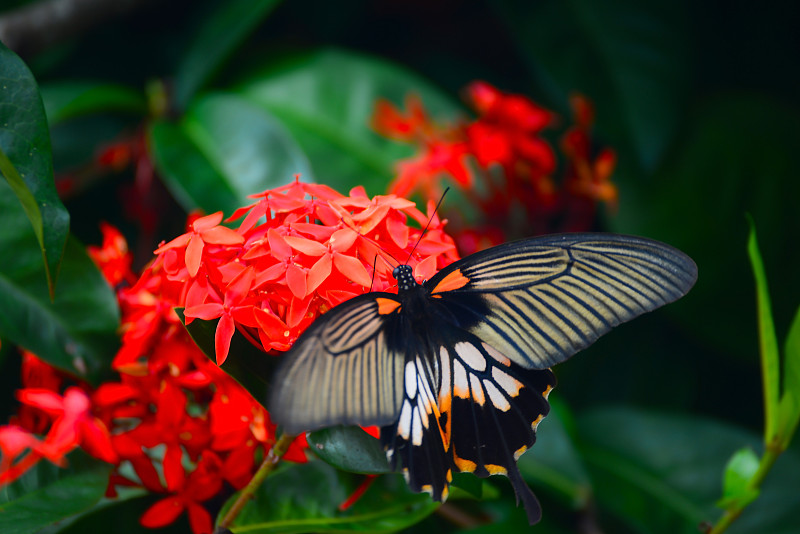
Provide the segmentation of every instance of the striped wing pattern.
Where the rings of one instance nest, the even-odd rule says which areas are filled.
[[[269,404],[272,418],[291,434],[337,424],[378,425],[389,462],[404,474],[412,490],[429,492],[437,501],[446,499],[453,471],[468,471],[480,476],[507,475],[532,524],[541,517],[538,502],[521,477],[515,461],[534,443],[536,427],[550,409],[546,398],[557,382],[549,367],[570,357],[613,327],[683,296],[696,281],[697,268],[689,257],[668,245],[643,238],[605,234],[568,234],[511,242],[467,257],[443,269],[422,286],[416,284],[407,265],[396,268],[399,294],[370,293],[345,302],[317,320],[296,342],[278,373]]]
[[[469,257],[442,270],[427,284],[433,287],[456,268],[470,281],[465,286],[442,294],[442,299],[452,301],[454,306],[467,294],[479,294],[484,306],[476,313],[482,316],[469,330],[524,368],[544,369],[561,362],[587,346],[615,326],[679,298],[691,288],[697,276],[696,266],[685,254],[665,244],[641,238],[611,235],[575,234],[535,239],[503,245]]]
[[[381,425],[391,424],[396,418],[403,396],[403,363],[405,355],[390,351],[386,342],[385,320],[378,312],[376,296],[396,300],[396,295],[385,293],[373,293],[347,301],[311,325],[285,358],[271,392],[270,411],[273,419],[283,425],[285,432],[293,434],[338,424]]]

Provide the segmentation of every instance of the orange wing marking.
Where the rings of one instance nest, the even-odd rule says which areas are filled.
[[[400,302],[391,299],[383,298],[375,298],[376,302],[378,305],[378,313],[381,315],[386,315],[396,311],[400,306]]]
[[[430,293],[434,294],[454,290],[465,286],[471,280],[461,273],[460,269],[456,269],[443,278],[433,289]]]

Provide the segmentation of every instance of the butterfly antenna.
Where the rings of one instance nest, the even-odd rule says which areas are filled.
[[[421,241],[422,237],[424,236],[427,231],[432,220],[438,211],[443,201],[445,196],[450,189],[448,186],[444,191],[433,212],[431,216],[422,231],[417,241],[414,246],[410,252],[404,265],[407,265],[413,254],[413,253]]]

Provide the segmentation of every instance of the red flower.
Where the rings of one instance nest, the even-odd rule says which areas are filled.
[[[159,254],[172,249],[184,249],[184,260],[190,277],[194,278],[197,274],[202,260],[205,245],[235,245],[243,243],[243,237],[230,229],[219,225],[223,217],[222,211],[197,219],[191,223],[191,231],[186,233],[159,247],[154,253]]]
[[[128,251],[127,242],[119,231],[114,227],[106,223],[101,223],[100,228],[103,235],[103,242],[102,247],[88,246],[87,251],[94,262],[100,268],[109,284],[114,287],[123,282],[133,283],[136,279],[131,270],[132,256]]]

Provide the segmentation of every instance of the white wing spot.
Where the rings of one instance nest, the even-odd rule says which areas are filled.
[[[512,397],[516,397],[521,389],[523,388],[523,384],[495,366],[492,370],[492,377],[497,384],[509,395]]]
[[[459,357],[471,368],[476,371],[481,372],[486,369],[486,360],[482,353],[473,345],[467,342],[460,342],[455,344],[454,348]]]
[[[403,439],[408,440],[410,435],[411,427],[411,422],[412,412],[410,404],[406,399],[403,404],[398,422],[397,432]]]
[[[484,394],[483,389],[480,381],[476,375],[470,374],[470,382],[472,389],[472,398],[478,405],[483,406],[485,402],[485,398]]]
[[[406,363],[405,370],[405,385],[406,395],[411,399],[415,398],[417,394],[417,376],[416,367],[414,362],[410,361]]]
[[[469,385],[466,371],[460,362],[454,360],[453,364],[454,376],[454,394],[461,398],[469,398]]]
[[[484,342],[482,345],[485,351],[493,358],[500,363],[506,366],[510,366],[511,362],[508,358],[493,347]]]
[[[418,446],[422,445],[423,438],[423,434],[421,421],[419,413],[415,413],[412,419],[412,433],[411,433],[413,445]]]
[[[506,398],[497,388],[493,383],[487,380],[483,380],[483,384],[494,407],[499,410],[505,412],[511,408],[510,404]]]

